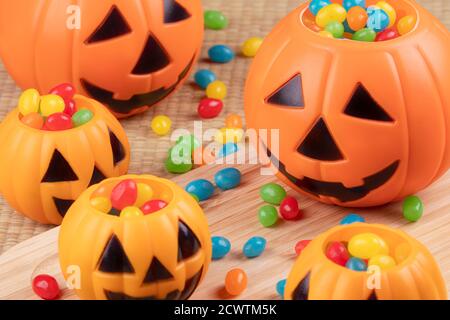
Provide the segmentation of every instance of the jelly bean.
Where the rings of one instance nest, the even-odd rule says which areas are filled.
[[[203,69],[196,72],[194,77],[197,84],[198,85],[203,89],[206,89],[208,85],[216,80],[217,78],[215,73],[209,70]]]
[[[326,250],[326,257],[335,263],[342,266],[345,266],[347,262],[350,258],[350,256],[345,245],[340,242],[333,242],[328,245],[328,246]]]
[[[246,274],[243,270],[239,268],[237,268],[230,270],[227,274],[225,280],[225,289],[227,293],[233,296],[236,296],[241,294],[246,288],[248,283],[248,279]]]
[[[228,25],[228,20],[227,18],[222,12],[213,10],[206,10],[204,14],[204,23],[206,28],[214,30],[220,30],[225,29]]]
[[[342,225],[346,225],[359,222],[364,223],[365,221],[365,219],[359,215],[357,214],[351,213],[342,219],[340,223]]]
[[[216,236],[212,237],[212,259],[214,260],[218,260],[223,258],[229,253],[231,249],[231,244],[230,242],[227,238],[223,237]]]
[[[225,124],[226,128],[243,128],[243,123],[242,119],[239,115],[235,114],[230,114],[226,117]]]
[[[352,8],[358,6],[364,8],[366,7],[366,0],[344,0],[343,3],[343,7],[348,11]]]
[[[265,185],[260,189],[260,195],[263,200],[268,203],[275,205],[279,205],[283,200],[286,196],[286,192],[285,189],[278,184],[274,183],[269,183]]]
[[[374,256],[381,254],[387,254],[389,250],[385,241],[375,234],[371,233],[362,233],[352,237],[349,242],[348,249],[351,255],[358,258],[365,259],[369,259]]]
[[[222,100],[226,98],[227,94],[227,88],[225,84],[223,82],[216,80],[208,85],[206,91],[207,96],[208,98]]]
[[[280,214],[284,220],[295,220],[299,218],[300,218],[300,212],[298,202],[296,198],[290,196],[286,196],[281,203],[279,208]]]
[[[284,297],[285,289],[287,281],[288,280],[285,279],[278,281],[276,286],[276,290],[279,296],[283,299]]]
[[[24,91],[21,95],[19,99],[18,106],[19,111],[21,115],[25,116],[31,113],[35,113],[39,112],[39,108],[40,96],[39,92],[35,89],[29,89]]]
[[[140,182],[142,183],[137,183],[137,197],[136,201],[134,205],[137,207],[141,207],[142,206],[148,201],[152,198],[154,193],[152,187],[145,183]]]
[[[373,42],[374,41],[376,37],[376,32],[373,30],[368,28],[364,28],[359,30],[354,33],[352,39],[356,41],[371,42]]]
[[[346,34],[351,34],[351,36],[354,32],[355,31],[351,29],[348,22],[348,18],[343,24],[344,28],[344,37],[346,37]],[[365,27],[365,24],[364,25]],[[350,38],[351,40],[351,37]]]
[[[25,116],[21,118],[21,122],[30,127],[36,129],[40,130],[43,128],[44,124],[44,119],[40,114],[36,112],[37,113],[30,113]]]
[[[415,222],[419,220],[422,217],[424,208],[423,204],[420,198],[416,196],[410,196],[406,198],[405,199],[403,203],[403,215],[405,219],[411,222]]]
[[[223,103],[221,100],[205,98],[200,101],[200,103],[198,107],[198,113],[201,118],[206,119],[211,119],[217,117],[221,112],[223,108]]]
[[[370,14],[369,15],[367,22],[367,26],[368,28],[373,30],[376,32],[380,32],[384,30],[389,26],[390,22],[388,14],[383,10],[381,9],[376,9]]]
[[[77,111],[76,104],[74,100],[70,100],[70,101],[65,103],[65,108],[63,112],[68,115],[72,117]]]
[[[90,200],[90,205],[97,210],[102,211],[100,212],[106,213],[110,212],[112,208],[112,205],[110,199],[106,197],[95,197]]]
[[[56,300],[60,295],[60,289],[58,284],[55,278],[49,275],[43,274],[35,277],[32,282],[32,288],[35,293],[41,298],[45,300]]]
[[[326,6],[319,10],[316,17],[316,24],[320,27],[324,28],[325,26],[331,22],[336,21],[342,23],[346,20],[347,11],[339,4],[335,3],[333,3],[327,6]]]
[[[209,181],[204,179],[201,179],[190,182],[186,187],[185,190],[189,193],[196,194],[200,201],[204,201],[210,198],[214,193],[214,185]]]
[[[345,266],[348,269],[356,271],[366,271],[367,269],[367,265],[365,261],[361,259],[353,257],[347,261],[347,262]]]
[[[72,129],[73,127],[72,119],[66,114],[62,112],[57,112],[59,113],[54,113],[49,116],[46,120],[44,126],[45,130],[52,131],[59,131]]]
[[[151,200],[142,205],[140,209],[143,213],[145,215],[147,215],[161,210],[167,206],[169,204],[168,203],[162,200]]]
[[[200,202],[200,201],[197,195],[190,193],[190,194],[194,199],[197,203]]]
[[[364,28],[366,26],[368,19],[368,15],[365,9],[359,6],[356,6],[351,8],[348,12],[347,17],[347,21],[349,28],[353,31],[357,31]]]
[[[224,157],[226,157],[235,153],[239,151],[239,147],[237,144],[230,142],[225,144],[224,144],[218,153],[217,158],[220,159]]]
[[[399,264],[406,260],[409,256],[411,252],[411,248],[408,243],[401,243],[395,248],[394,253],[395,259],[397,263],[398,264]]]
[[[72,121],[74,126],[77,127],[79,127],[89,122],[93,119],[94,115],[92,111],[88,109],[81,109],[75,113],[72,117]]]
[[[408,15],[410,16],[406,16],[400,19],[397,26],[397,29],[400,35],[404,35],[410,32],[415,27],[417,19],[415,18],[417,17],[412,16]]]
[[[177,139],[176,144],[178,146],[184,146],[191,150],[191,152],[192,152],[196,149],[202,146],[201,142],[195,137],[196,136],[192,134],[190,135],[185,135],[181,136]]]
[[[396,266],[396,262],[395,261],[391,256],[385,255],[377,255],[369,259],[369,266],[373,266],[374,265],[378,266],[381,270],[386,270],[392,268]]]
[[[389,28],[377,34],[375,41],[379,41],[377,42],[391,40],[396,38],[399,37],[399,34],[397,30],[393,28]]]
[[[164,115],[160,115],[153,118],[151,123],[151,127],[154,133],[160,136],[162,136],[166,135],[170,132],[171,128],[172,122],[170,118]]]
[[[311,241],[312,240],[302,240],[298,242],[297,243],[295,246],[295,251],[298,257],[301,253],[307,246]]]
[[[230,142],[234,143],[238,143],[242,141],[244,136],[244,132],[242,129],[232,128],[223,128],[219,130],[218,130],[215,136],[215,141],[219,143],[224,144]]]
[[[125,218],[132,218],[141,217],[145,214],[138,208],[133,206],[132,208],[131,206],[123,209],[120,214],[120,217]]]
[[[60,96],[54,95],[47,95],[41,97],[40,108],[40,112],[42,116],[47,117],[55,113],[62,113],[65,109],[65,104],[64,100]]]
[[[127,207],[132,206],[136,202],[137,196],[137,186],[136,182],[130,179],[126,179],[116,185],[113,189],[110,196],[112,205],[115,209],[122,210]]]
[[[335,21],[331,21],[333,22],[328,23],[325,28],[325,31],[327,31],[332,34],[334,38],[342,38],[344,33],[344,26],[342,23]]]
[[[76,91],[73,85],[68,83],[64,83],[55,87],[48,92],[50,93],[48,94],[57,95],[63,98],[63,100],[67,103],[73,99],[76,92]]]
[[[248,39],[244,42],[244,43],[242,47],[242,54],[247,57],[255,57],[261,46],[263,42],[263,39],[259,37],[253,37]]]
[[[395,23],[397,19],[397,15],[396,11],[390,4],[385,1],[380,1],[375,5],[377,6],[385,12],[389,16],[389,20],[390,22],[388,26],[388,28],[391,28]]]
[[[267,227],[271,227],[276,224],[279,218],[277,210],[274,206],[270,205],[265,205],[259,209],[258,214],[259,220],[262,225],[267,228]]]
[[[248,258],[255,258],[261,256],[264,251],[266,247],[267,241],[262,237],[253,237],[250,239],[244,244],[243,249],[243,254]]]
[[[309,9],[314,16],[316,16],[321,9],[331,4],[331,1],[329,0],[313,0],[309,5]]]
[[[319,31],[318,34],[323,37],[328,38],[334,39],[333,33],[332,35],[329,31],[322,30],[324,31]]]
[[[349,33],[345,32],[343,38],[344,36],[344,39],[352,40],[353,34],[354,33]]]
[[[372,5],[370,6],[366,9],[367,13],[369,16],[375,12],[377,10],[381,10],[381,8],[375,5]]]
[[[235,54],[232,49],[228,46],[224,45],[215,45],[209,49],[208,54],[211,61],[218,63],[226,63],[230,62],[235,58]]]
[[[178,153],[174,152],[172,147],[172,149],[170,149],[168,158],[166,159],[165,164],[166,170],[170,173],[179,174],[188,172],[193,169],[193,167],[192,160],[190,155],[183,156]],[[180,146],[174,146],[175,149],[179,147]]]
[[[219,188],[222,190],[228,190],[236,188],[240,183],[242,174],[241,173],[238,169],[234,168],[225,168],[216,173],[214,179],[217,186]]]

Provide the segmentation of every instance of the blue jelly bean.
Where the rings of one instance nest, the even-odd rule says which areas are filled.
[[[279,294],[281,298],[284,298],[284,294],[287,280],[286,279],[282,279],[284,280],[281,280],[277,283],[276,288],[277,293]]]
[[[246,257],[248,258],[252,258],[259,257],[264,251],[265,250],[267,241],[264,238],[260,237],[252,237],[252,238],[248,240],[245,244],[243,248],[243,252]]]
[[[216,173],[215,177],[214,177],[217,187],[221,189],[222,190],[229,190],[235,188],[240,184],[241,180],[241,173],[238,169],[234,168],[225,168]]]
[[[315,17],[319,11],[324,7],[331,4],[330,0],[314,0],[310,3],[309,8],[309,9],[313,14]]]
[[[367,270],[367,266],[366,262],[359,258],[357,258],[353,257],[349,259],[346,264],[346,268],[356,271],[365,271]]]
[[[213,237],[212,238],[212,259],[215,260],[221,259],[227,255],[230,252],[231,248],[231,244],[229,240],[224,237],[215,236]]]
[[[227,63],[231,61],[235,58],[235,54],[232,49],[228,46],[224,45],[216,45],[210,48],[208,53],[211,60],[211,61],[219,63]]]
[[[359,6],[365,8],[366,6],[366,0],[344,0],[343,3],[343,7],[348,11],[350,9],[355,6]]]
[[[390,24],[390,20],[388,15],[384,10],[380,9],[374,9],[369,15],[367,25],[368,28],[373,30],[376,32],[381,32],[385,30],[389,25]]]
[[[196,72],[194,77],[195,81],[202,89],[206,89],[210,83],[214,82],[217,78],[215,73],[209,70],[203,69]]]
[[[344,31],[347,33],[354,34],[355,32],[355,31],[351,29],[347,21],[344,21],[343,26],[344,24]]]
[[[364,223],[365,221],[365,219],[361,216],[357,214],[351,213],[342,219],[340,223],[342,225],[346,225],[358,222],[360,222]]]
[[[238,145],[234,143],[230,142],[225,144],[224,144],[220,150],[219,151],[217,157],[218,159],[229,156],[230,155],[236,153],[239,149]]]
[[[196,195],[199,199],[200,201],[204,201],[210,198],[214,193],[214,185],[209,181],[204,179],[200,179],[191,182],[186,186],[185,190],[189,193]]]

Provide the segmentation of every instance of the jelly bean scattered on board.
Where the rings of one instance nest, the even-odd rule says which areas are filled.
[[[343,218],[340,222],[341,225],[346,225],[359,222],[364,223],[365,221],[365,219],[361,216],[357,214],[351,213]]]
[[[424,207],[422,202],[420,198],[416,196],[407,196],[403,202],[403,215],[405,219],[411,222],[415,222],[419,220],[422,216],[423,215]]]
[[[225,124],[226,128],[236,128],[240,129],[243,128],[243,123],[242,119],[239,115],[235,114],[230,114],[226,117]]]
[[[143,216],[144,214],[139,208],[132,206],[131,206],[123,209],[120,214],[120,217],[127,218],[134,218]]]
[[[223,258],[230,252],[231,248],[231,244],[229,240],[227,238],[219,236],[216,236],[212,237],[212,259],[214,260],[218,260]]]
[[[200,201],[204,201],[209,199],[214,193],[214,186],[210,181],[203,179],[198,179],[200,180],[195,180],[191,182],[186,186],[185,190],[189,193],[195,194],[199,199]]]
[[[332,21],[325,26],[325,31],[329,32],[335,38],[342,38],[344,34],[344,25],[341,23],[336,21]]]
[[[95,197],[90,200],[90,205],[97,210],[102,211],[100,212],[106,213],[110,212],[112,208],[112,205],[110,199],[106,197]]]
[[[214,177],[215,182],[218,188],[222,190],[228,190],[236,188],[240,184],[242,175],[240,171],[238,169],[234,168],[226,168],[217,172]]]
[[[222,100],[226,98],[227,94],[227,86],[221,81],[216,80],[211,83],[207,86],[206,93],[208,98]]]
[[[215,73],[209,70],[203,69],[201,69],[196,72],[194,76],[195,81],[202,89],[206,89],[210,83],[214,82],[217,78]]]
[[[127,207],[132,206],[136,202],[137,196],[137,185],[135,181],[131,179],[126,179],[117,184],[113,189],[111,193],[111,202],[113,207],[119,210],[122,210]]]
[[[142,207],[140,208],[144,215],[146,215],[159,211],[164,208],[168,205],[166,201],[155,199],[153,200],[151,200],[142,205]]]
[[[209,57],[212,62],[221,63],[226,63],[230,62],[235,58],[235,54],[234,52],[229,46],[225,45],[215,45],[210,48],[208,52]]]
[[[65,109],[65,102],[62,97],[61,97],[57,95],[46,95],[41,97],[40,106],[40,112],[42,116],[47,117],[55,113],[63,113]]]
[[[242,54],[247,57],[255,57],[261,46],[263,42],[263,39],[259,37],[253,37],[248,39],[244,42],[244,43],[242,47]]]
[[[258,215],[260,223],[265,227],[270,227],[276,224],[279,218],[277,210],[274,206],[270,205],[265,205],[260,208],[258,212]]]
[[[371,257],[368,264],[371,266],[375,265],[379,267],[380,267],[381,270],[387,270],[396,266],[396,262],[395,261],[391,256],[385,255],[378,255]]]
[[[179,137],[176,142],[176,145],[181,146],[179,145],[183,145],[190,149],[192,153],[195,149],[196,149],[202,146],[201,142],[192,134],[188,135],[184,135]]]
[[[410,32],[415,27],[416,23],[416,17],[412,16],[409,15],[404,17],[399,20],[397,25],[397,29],[400,35],[404,35]]]
[[[228,25],[228,20],[226,16],[221,12],[216,10],[206,10],[204,14],[204,19],[205,27],[208,29],[216,30],[220,30],[225,29]]]
[[[197,195],[196,195],[192,193],[189,194],[194,198],[194,199],[197,203],[201,201],[200,200]]]
[[[153,118],[151,123],[151,127],[154,133],[160,136],[162,136],[166,135],[170,132],[172,124],[172,122],[170,118],[164,115],[160,115]]]
[[[226,157],[239,151],[239,146],[236,144],[232,142],[227,142],[229,143],[224,144],[220,150],[219,151],[217,157],[219,159],[225,157]]]
[[[268,203],[275,205],[280,205],[280,204],[286,196],[286,192],[284,188],[278,184],[274,183],[269,183],[260,188],[260,195],[263,200]]]
[[[25,116],[31,113],[35,113],[39,112],[40,95],[38,91],[35,89],[26,89],[21,95],[19,99],[18,106],[19,111],[21,115]]]
[[[220,128],[222,129],[218,130],[215,136],[215,141],[219,143],[224,144],[230,142],[234,143],[238,143],[242,141],[244,137],[244,132],[242,129],[234,128]]]
[[[136,207],[140,207],[142,206],[148,201],[152,199],[154,193],[152,187],[145,183],[141,182],[140,182],[138,183],[137,184],[137,198],[135,204]]]
[[[350,257],[349,253],[346,248],[345,245],[340,242],[331,242],[328,246],[326,250],[326,257],[335,263],[342,266],[345,266]]]
[[[366,10],[360,6],[356,6],[351,8],[348,12],[347,18],[347,22],[349,27],[352,31],[357,31],[365,27],[367,23],[368,19],[368,15]]]
[[[356,6],[362,7],[365,8],[366,6],[366,0],[344,0],[343,2],[343,6],[347,11],[352,8]]]
[[[221,100],[215,99],[205,98],[200,101],[198,108],[198,113],[201,118],[205,119],[209,119],[216,118],[221,112],[223,108],[223,103]]]
[[[230,270],[227,274],[225,280],[225,289],[227,293],[233,296],[235,296],[239,295],[247,288],[248,280],[247,275],[244,270],[243,270],[239,268],[237,268]]]
[[[243,254],[248,258],[255,258],[261,256],[265,249],[266,249],[267,241],[265,238],[261,237],[252,237],[244,244],[243,249]]]
[[[282,299],[284,298],[284,294],[287,281],[288,280],[285,279],[278,281],[276,285],[276,290],[278,294]]]
[[[318,26],[323,28],[331,22],[336,21],[342,23],[346,20],[347,12],[341,5],[336,3],[332,3],[332,4],[326,6],[319,10],[319,11],[316,16],[316,23]]]
[[[309,5],[309,9],[312,13],[315,17],[319,11],[324,7],[331,4],[331,1],[329,0],[313,0]]]
[[[45,130],[52,131],[59,131],[72,129],[73,127],[72,119],[66,114],[62,112],[57,112],[59,113],[52,113],[46,120],[44,126]]]
[[[94,115],[92,111],[88,109],[81,109],[75,113],[72,117],[72,121],[74,126],[77,127],[79,127],[87,123],[93,119]]]
[[[397,30],[393,28],[389,28],[377,34],[375,41],[378,41],[376,42],[391,40],[396,38],[399,37],[399,34]]]
[[[365,261],[359,258],[351,257],[347,262],[345,266],[348,269],[356,271],[366,271],[367,269],[367,265]]]
[[[21,118],[21,122],[30,127],[36,129],[40,130],[43,128],[44,124],[44,118],[38,113],[30,113]]]
[[[352,39],[356,41],[369,42],[373,42],[375,39],[377,34],[376,33],[374,30],[368,28],[364,28],[359,30],[354,33]]]
[[[35,293],[41,298],[45,300],[56,300],[60,295],[60,289],[58,284],[55,278],[49,275],[43,274],[35,277],[32,282],[32,288]]]
[[[363,233],[355,235],[351,238],[348,244],[348,249],[351,255],[358,258],[365,259],[369,259],[374,256],[382,254],[387,254],[389,250],[386,243],[382,238],[375,234],[371,233]]]
[[[279,209],[281,217],[286,220],[295,220],[299,218],[300,218],[300,211],[298,202],[296,198],[290,196],[286,196],[281,203]]]
[[[166,169],[169,173],[180,174],[188,172],[193,169],[193,165],[192,160],[190,155],[181,155],[178,153],[176,153],[176,149],[180,147],[176,145],[175,147],[170,149],[168,157],[165,162],[165,167]]]
[[[312,240],[302,240],[298,242],[297,243],[295,246],[295,253],[299,256],[303,250],[304,250],[311,241]]]

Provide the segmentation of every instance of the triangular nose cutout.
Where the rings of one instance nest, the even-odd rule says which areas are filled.
[[[301,154],[310,158],[323,161],[335,161],[342,160],[343,156],[341,152],[335,142],[324,120],[320,118],[301,145],[297,150]]]
[[[150,33],[147,42],[137,64],[133,70],[131,74],[138,75],[144,75],[152,73],[160,70],[166,67],[170,62],[168,55],[157,39]]]

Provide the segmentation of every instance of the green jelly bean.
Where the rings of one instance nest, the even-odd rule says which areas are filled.
[[[278,205],[283,201],[286,196],[286,192],[283,187],[275,183],[271,183],[264,185],[260,190],[260,195],[262,199],[266,202],[274,205]]]
[[[222,12],[213,10],[206,10],[204,14],[205,27],[208,29],[217,30],[221,30],[227,27],[228,25],[228,19],[224,16]]]
[[[367,28],[363,28],[354,33],[352,39],[356,41],[372,42],[375,41],[377,34],[374,30]]]
[[[191,152],[192,152],[196,149],[202,145],[200,141],[193,135],[191,134],[192,135],[187,135],[181,136],[177,139],[176,144],[177,145],[183,145],[183,144],[191,148]]]
[[[200,202],[200,201],[199,197],[195,194],[194,193],[190,193],[190,195],[197,201],[195,202]]]
[[[416,196],[410,196],[406,198],[405,199],[403,203],[403,215],[405,219],[411,222],[415,222],[417,221],[422,217],[424,208],[423,204],[420,198]]]
[[[78,111],[72,116],[72,122],[75,128],[83,125],[87,123],[92,120],[93,116],[94,116],[93,112],[87,109],[82,109]]]
[[[325,30],[326,31],[330,32],[332,34],[334,38],[342,38],[344,34],[345,30],[344,25],[341,23],[337,21],[332,21],[326,25]]]
[[[165,163],[166,168],[168,172],[173,173],[185,173],[193,169],[191,153],[188,145],[178,144],[173,147],[169,149],[168,157]]]
[[[265,205],[259,209],[258,215],[260,223],[265,227],[270,227],[274,225],[275,225],[278,220],[278,214],[277,210],[274,206],[270,205]]]
[[[169,173],[173,173],[178,174],[185,173],[190,171],[194,168],[193,167],[192,163],[183,163],[177,164],[179,163],[174,163],[172,159],[170,158],[169,158],[165,161],[165,165],[166,169]]]

